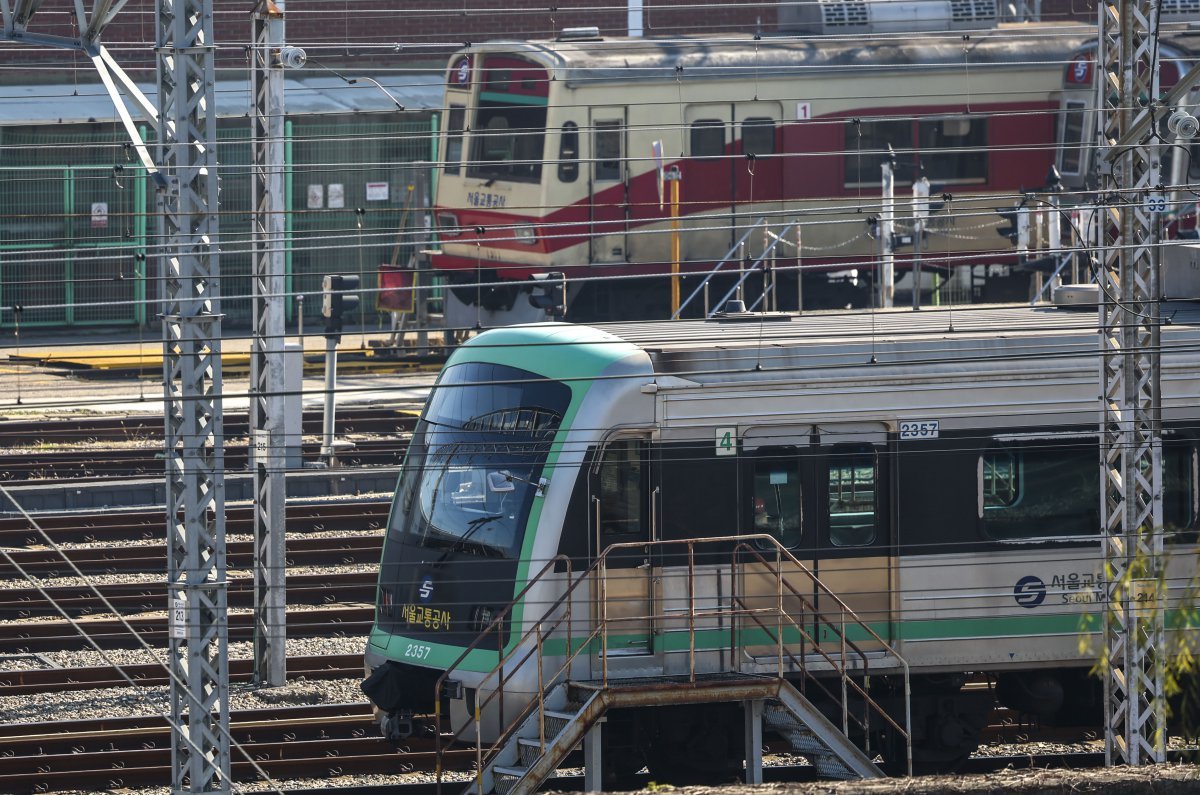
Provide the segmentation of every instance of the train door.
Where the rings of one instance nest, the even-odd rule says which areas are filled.
[[[879,649],[879,645],[857,622],[867,623],[881,639],[891,642],[892,520],[887,429],[882,423],[819,424],[816,429],[817,446],[815,459],[816,539],[814,571],[818,579],[834,596],[819,590],[815,602],[822,620],[815,621],[814,638],[835,648],[841,643],[828,623],[840,625],[845,605],[854,616],[846,615],[847,637],[863,650]]]
[[[608,624],[608,642],[604,653],[611,657],[654,654],[654,623],[655,579],[661,575],[657,552],[648,544],[656,539],[656,481],[650,456],[649,434],[620,435],[607,441],[590,473],[591,517],[590,536],[593,560],[614,544],[647,544],[643,546],[622,547],[607,554],[604,574],[597,583],[595,618],[606,617]]]
[[[715,263],[732,245],[735,239],[733,227],[729,220],[733,197],[733,176],[736,166],[729,155],[731,106],[727,103],[689,104],[684,112],[686,151],[686,158],[682,166],[681,199],[680,215],[691,220],[687,222],[688,230],[682,240],[682,256],[688,260]]]
[[[627,130],[626,107],[594,107],[589,109],[591,157],[589,219],[590,223],[589,254],[591,263],[622,263],[627,261],[628,247],[628,201]]]
[[[749,642],[747,652],[754,657],[772,658],[776,655],[775,642],[781,633],[791,647],[800,640],[799,633],[811,611],[813,587],[810,578],[800,567],[812,568],[812,555],[816,542],[816,493],[812,487],[814,467],[811,425],[794,426],[762,426],[746,429],[742,434],[742,481],[746,502],[745,535],[769,535],[800,562],[782,558],[782,574],[775,573],[776,543],[765,539],[750,543],[758,550],[741,555],[741,581],[734,585],[748,617],[743,626],[747,637],[761,636],[763,643]],[[788,619],[779,617],[777,610],[781,597]]]

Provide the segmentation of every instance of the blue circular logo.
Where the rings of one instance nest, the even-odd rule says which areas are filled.
[[[1044,602],[1046,597],[1046,588],[1044,582],[1038,577],[1031,574],[1020,579],[1016,584],[1013,590],[1013,595],[1018,605],[1028,609],[1035,608]]]

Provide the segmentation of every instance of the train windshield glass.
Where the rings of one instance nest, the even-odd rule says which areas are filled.
[[[526,182],[539,182],[541,178],[548,104],[549,76],[545,69],[522,59],[501,55],[491,55],[484,60],[478,104],[471,127],[471,154],[466,176],[481,179]]]
[[[448,367],[433,393],[424,418],[414,435],[410,466],[420,462],[417,478],[407,478],[401,494],[406,510],[396,512],[421,546],[452,548],[468,553],[497,557],[514,557],[518,553],[531,506],[542,490],[543,469],[549,448],[571,397],[569,387],[514,368],[486,363],[469,363]]]

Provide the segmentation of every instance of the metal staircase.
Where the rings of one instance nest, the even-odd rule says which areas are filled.
[[[515,599],[439,679],[435,692],[444,694],[455,670],[468,656],[485,648],[504,648],[495,667],[477,682],[473,716],[438,739],[440,787],[442,743],[474,742],[477,755],[475,777],[464,795],[523,795],[535,792],[582,742],[589,781],[598,783],[600,747],[597,725],[609,710],[709,703],[746,704],[746,781],[761,781],[761,738],[764,728],[787,740],[795,753],[808,759],[822,778],[863,779],[883,776],[872,760],[872,726],[889,729],[906,747],[911,771],[907,665],[892,648],[772,537],[766,535],[654,542],[650,545],[683,545],[689,562],[695,558],[695,548],[707,544],[733,545],[729,574],[732,592],[714,607],[711,596],[694,594],[692,563],[687,564],[688,606],[681,609],[676,595],[671,613],[654,617],[690,635],[690,648],[676,659],[674,672],[650,675],[616,674],[606,650],[611,649],[605,597],[609,553],[647,548],[645,543],[610,546],[588,570],[574,577],[568,559],[559,556],[546,562]],[[524,634],[513,630],[508,643],[502,643],[514,609],[537,584],[552,576],[562,583],[561,594]],[[903,677],[904,717],[895,719],[871,697],[870,681],[873,665]],[[505,705],[505,686],[521,670],[536,670],[536,685],[515,715]],[[697,650],[696,630],[724,625],[728,646]],[[488,712],[500,714],[498,739],[490,745],[481,741]],[[760,592],[739,592],[737,582],[747,577],[770,586],[768,599]],[[572,603],[594,597],[588,622],[572,617]],[[816,593],[837,612],[831,617],[818,611],[811,596]],[[869,640],[864,652],[849,635]],[[434,714],[442,726],[440,698]],[[840,727],[828,715],[840,711]],[[866,751],[849,738],[862,737]],[[819,698],[825,712],[812,699]]]
[[[883,777],[882,773],[866,754],[854,744],[793,687],[788,685],[782,688],[778,699],[767,702],[763,714],[764,725],[788,741],[795,753],[808,759],[820,777],[845,780]]]
[[[788,741],[796,754],[807,758],[823,779],[864,779],[884,776],[872,760],[788,682],[771,677],[722,673],[690,684],[684,676],[678,689],[664,692],[664,684],[671,684],[671,677],[610,683],[607,687],[595,682],[573,682],[556,685],[546,694],[543,720],[539,726],[538,713],[530,714],[500,748],[490,755],[477,779],[464,791],[464,795],[524,795],[534,792],[548,779],[610,708],[727,701],[764,701],[763,725]]]

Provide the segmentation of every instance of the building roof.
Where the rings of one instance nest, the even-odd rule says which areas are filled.
[[[116,121],[117,115],[111,100],[101,84],[52,84],[0,85],[0,126],[86,123]],[[362,79],[353,85],[333,75],[317,73],[285,77],[285,107],[288,115],[377,113],[396,109],[392,100],[376,86]],[[408,110],[427,111],[442,107],[443,75],[404,74],[371,76]],[[224,80],[216,84],[216,110],[219,118],[248,117],[251,109],[249,82]],[[138,87],[152,103],[156,100],[156,90],[153,84],[139,83]]]

